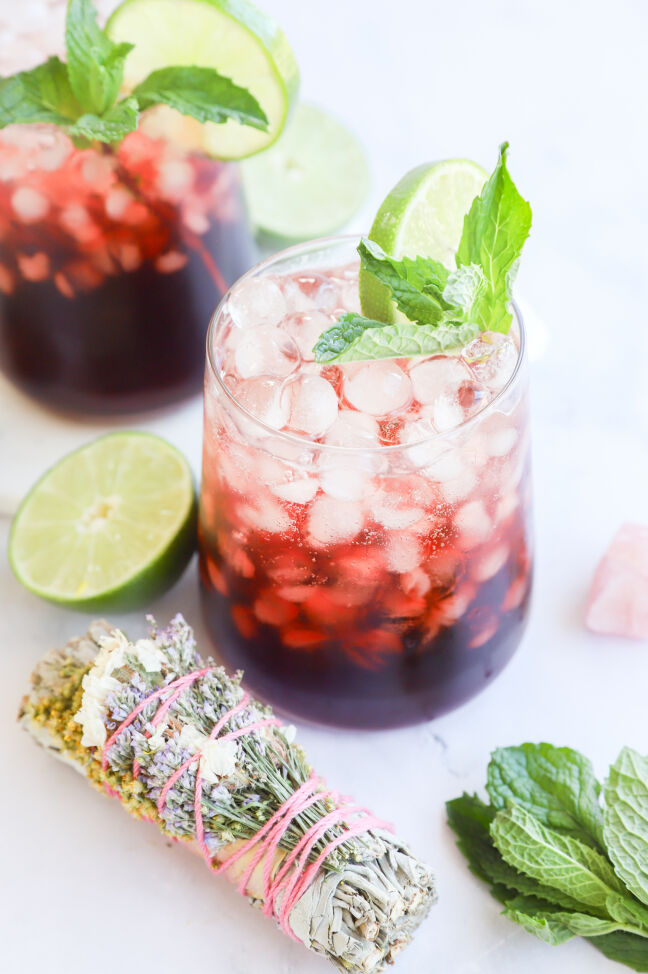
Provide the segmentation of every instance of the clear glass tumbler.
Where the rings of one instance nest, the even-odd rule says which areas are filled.
[[[220,655],[230,667],[244,669],[244,683],[257,694],[297,718],[344,727],[384,728],[422,722],[456,707],[486,687],[505,666],[520,642],[528,611],[532,574],[527,383],[523,326],[518,314],[511,337],[479,338],[460,354],[323,367],[314,364],[311,348],[318,333],[342,311],[358,310],[356,240],[340,238],[310,243],[275,256],[246,275],[219,306],[208,331],[203,472],[199,527],[202,596],[206,621]]]
[[[79,150],[57,127],[42,125],[10,126],[0,132],[0,368],[15,385],[52,408],[79,413],[120,413],[159,407],[200,391],[204,371],[205,328],[212,311],[231,283],[252,265],[256,256],[247,223],[237,166],[210,159],[176,140],[183,127],[178,123],[171,139],[160,120],[165,117],[154,110],[146,115],[139,129],[115,148],[104,145]],[[43,60],[52,38],[63,38],[64,3],[47,7],[49,20],[35,33],[8,37],[11,42],[0,47],[0,71],[9,74]],[[15,31],[21,12],[13,9],[0,30]]]

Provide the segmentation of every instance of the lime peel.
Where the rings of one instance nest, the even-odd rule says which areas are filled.
[[[213,68],[250,92],[257,99],[269,121],[267,132],[230,120],[222,124],[201,123],[165,106],[154,108],[148,121],[148,131],[181,143],[187,147],[221,159],[240,159],[264,150],[279,137],[297,97],[299,85],[299,73],[293,53],[283,33],[273,20],[247,0],[126,0],[111,15],[106,28],[108,36],[115,42],[130,41],[136,45],[125,61],[124,82],[127,90],[131,90],[153,71],[170,66],[190,65]]]
[[[40,479],[25,498],[14,519],[9,542],[9,557],[13,573],[26,588],[43,598],[68,607],[83,610],[137,608],[170,586],[183,571],[195,547],[196,494],[190,467],[181,453],[160,437],[145,433],[127,432],[106,435],[66,456]]]

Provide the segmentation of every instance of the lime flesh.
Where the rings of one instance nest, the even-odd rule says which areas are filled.
[[[184,457],[167,442],[153,435],[128,432],[111,434],[94,441],[62,459],[31,489],[15,517],[11,531],[9,551],[11,566],[18,580],[35,594],[68,607],[83,610],[136,608],[170,586],[183,571],[195,547],[196,497],[191,471]]]
[[[129,91],[155,70],[170,66],[196,66],[213,68],[250,92],[259,102],[269,121],[268,130],[264,132],[231,120],[221,124],[199,122],[165,106],[152,109],[147,128],[153,134],[161,134],[191,148],[222,159],[239,159],[263,150],[274,142],[282,130],[298,91],[299,75],[293,54],[283,33],[272,20],[246,0],[127,0],[113,12],[107,26],[108,35],[116,42],[128,41],[136,45],[125,62],[124,84]]]
[[[479,194],[487,178],[487,173],[475,163],[468,160],[458,159],[422,165],[408,172],[387,196],[378,211],[369,235],[388,254],[397,258],[423,256],[440,261],[449,268],[454,268],[454,258],[461,236],[464,218],[475,196]],[[371,276],[361,272],[360,279],[360,295],[363,314],[381,321],[392,322],[405,319],[397,310],[387,289]]]
[[[247,161],[243,165],[244,184],[251,218],[255,226],[267,233],[288,239],[299,240],[323,236],[338,230],[348,222],[364,201],[369,183],[368,166],[365,154],[355,137],[342,123],[315,106],[301,102],[296,109],[281,137],[268,152]]]

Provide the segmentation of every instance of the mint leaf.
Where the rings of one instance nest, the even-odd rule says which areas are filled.
[[[119,94],[123,78],[124,61],[133,48],[132,44],[124,43],[114,44],[98,26],[96,12],[92,0],[69,0],[66,21],[66,35],[67,65],[71,87],[82,109],[87,113],[101,116],[113,106]]]
[[[457,845],[464,855],[473,874],[491,885],[491,892],[495,898],[510,905],[512,893],[523,894],[515,899],[516,907],[525,899],[529,900],[524,904],[528,912],[529,904],[533,904],[533,909],[538,909],[542,906],[553,905],[571,910],[580,910],[579,902],[566,894],[542,884],[518,871],[506,862],[494,845],[490,833],[490,826],[495,817],[495,809],[483,803],[478,797],[465,794],[460,798],[446,803],[449,824],[457,836]]]
[[[45,63],[29,71],[22,72],[0,80],[0,128],[13,124],[48,123],[64,126],[77,117],[80,110],[70,84],[65,64],[58,57],[52,57]]]
[[[204,67],[165,67],[155,71],[136,87],[132,93],[143,110],[158,104],[165,104],[202,122],[224,123],[229,119],[265,131],[268,125],[268,119],[255,97],[246,89],[239,86],[213,69]]]
[[[611,767],[605,789],[604,836],[608,853],[616,872],[628,889],[644,904],[648,904],[648,759],[629,748],[624,748],[615,763]]]
[[[434,324],[441,321],[451,306],[443,297],[443,289],[447,282],[449,273],[443,265],[436,261],[424,258],[409,259],[405,258],[399,260],[389,256],[373,241],[363,238],[358,248],[362,264],[362,271],[368,273],[388,289],[397,307],[410,321],[422,324]]]
[[[456,257],[457,266],[478,265],[483,269],[486,280],[486,286],[475,308],[476,319],[483,330],[508,332],[512,319],[509,307],[512,295],[512,284],[517,268],[517,263],[531,226],[531,208],[518,192],[507,170],[506,161],[508,142],[501,145],[498,165],[465,217],[462,235]]]
[[[648,971],[648,940],[628,933],[613,933],[590,939],[589,943],[609,959],[621,963],[635,971],[644,973]]]
[[[506,907],[504,914],[515,922],[520,923],[527,930],[546,942],[555,945],[562,943],[574,936],[589,938],[596,938],[619,931],[622,927],[617,921],[605,919],[580,912],[569,912],[557,910],[531,910],[527,912],[519,907],[528,905],[512,900]],[[625,932],[641,937],[641,934],[626,930]]]
[[[552,946],[559,945],[574,937],[573,932],[559,920],[554,918],[554,914],[547,912],[535,914],[512,908],[507,908],[503,913],[510,919],[523,927],[539,939]]]
[[[648,910],[644,905],[629,894],[615,894],[610,895],[606,902],[606,910],[609,915],[620,923],[629,926],[640,927],[645,935],[648,936]]]
[[[67,128],[68,134],[76,140],[84,139],[90,142],[97,141],[107,143],[118,142],[128,134],[137,128],[139,113],[137,100],[133,98],[128,98],[109,109],[102,117],[89,113],[83,115]]]
[[[458,268],[448,276],[442,295],[445,302],[449,305],[462,309],[466,320],[473,320],[475,316],[473,310],[475,305],[486,286],[486,282],[483,271],[479,266],[472,264]]]
[[[409,322],[393,325],[389,325],[354,314],[345,314],[319,337],[314,347],[315,361],[321,363],[337,363],[363,360],[434,355],[465,344],[474,338],[479,332],[478,326],[473,324],[417,325]]]
[[[568,748],[559,748],[547,743],[534,744],[526,743],[521,746],[495,750],[488,767],[487,788],[493,807],[500,809],[512,802],[517,803],[542,823],[553,828],[569,831],[588,842],[594,841],[603,849],[603,815],[599,802],[600,786],[596,778],[590,761],[578,752]]]
[[[546,886],[559,890],[584,905],[602,911],[606,910],[606,900],[610,893],[622,890],[608,860],[591,848],[570,835],[559,833],[544,826],[521,806],[512,805],[506,809],[498,812],[491,826],[491,833],[495,846],[510,865]]]

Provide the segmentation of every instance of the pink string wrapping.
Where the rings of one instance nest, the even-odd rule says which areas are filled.
[[[215,867],[205,839],[202,805],[202,778],[199,767],[196,774],[194,805],[196,825],[196,840],[209,867],[217,874],[225,872],[250,851],[255,850],[238,883],[238,891],[246,896],[247,887],[255,870],[265,857],[263,872],[264,914],[275,917],[283,932],[294,940],[298,941],[289,924],[290,912],[311,885],[325,860],[340,844],[373,828],[394,831],[391,825],[377,818],[367,809],[351,804],[351,798],[325,788],[325,782],[314,772],[280,807],[253,836]],[[157,727],[186,688],[215,668],[208,667],[185,675],[152,693],[138,705],[114,731],[103,746],[102,769],[107,768],[108,752],[123,731],[128,728],[147,705],[169,693],[150,722],[153,727]],[[319,801],[333,805],[332,809],[308,829],[296,845],[279,864],[273,878],[275,855],[283,837],[297,816]],[[282,726],[276,718],[266,718],[221,735],[226,724],[249,704],[249,695],[245,692],[240,701],[217,721],[209,735],[208,741],[237,739],[265,726]],[[158,812],[162,814],[170,791],[185,771],[202,758],[202,747],[182,763],[167,780],[157,801]],[[316,845],[324,840],[327,832],[335,825],[345,827],[341,833],[327,842],[315,860],[309,864],[308,859]],[[138,778],[141,768],[136,759],[133,764],[133,775]],[[107,794],[120,797],[119,792],[106,784]],[[362,815],[358,821],[349,821]]]

